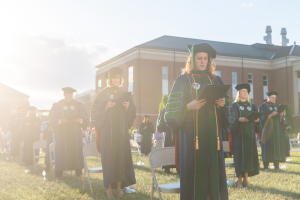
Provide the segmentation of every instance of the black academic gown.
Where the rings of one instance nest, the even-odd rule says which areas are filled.
[[[54,103],[50,111],[49,117],[48,121],[50,126],[52,127],[55,134],[55,171],[61,172],[67,170],[79,170],[84,168],[83,148],[82,129],[86,129],[89,123],[88,116],[84,107],[80,102],[73,100],[69,103],[62,99],[60,102]],[[63,119],[72,118],[72,115],[82,119],[82,124],[77,123],[70,120],[69,124],[59,124],[60,120]]]
[[[232,135],[234,165],[237,178],[241,175],[244,176],[244,169],[252,169],[248,171],[248,177],[259,174],[259,164],[257,148],[256,143],[255,130],[260,130],[254,127],[259,125],[259,123],[245,122],[239,122],[239,118],[242,117],[240,111],[240,105],[242,108],[245,112],[247,117],[252,111],[258,111],[257,107],[253,103],[251,108],[247,103],[241,105],[235,102],[231,106],[230,111],[231,119],[230,117],[231,125],[229,128],[230,132]],[[241,128],[242,123],[251,123],[253,125],[252,132],[252,137],[248,134],[243,132],[242,127]],[[247,143],[244,147],[244,143]],[[245,130],[248,131],[249,129]]]
[[[285,162],[286,160],[285,147],[285,139],[284,132],[282,129],[282,125],[280,121],[280,117],[279,114],[273,117],[269,118],[267,117],[280,106],[276,105],[278,104],[268,103],[270,102],[265,102],[259,106],[259,111],[264,113],[262,117],[261,118],[261,142],[262,158],[263,162]]]
[[[176,145],[176,154],[179,155],[180,179],[180,200],[194,200],[195,198],[194,193],[199,188],[195,188],[195,181],[196,171],[195,167],[196,161],[196,154],[194,150],[194,130],[193,111],[187,111],[187,104],[193,100],[192,81],[189,75],[185,74],[177,77],[173,85],[168,103],[176,103],[175,108],[166,109],[165,120],[174,133],[179,133],[178,139]],[[222,142],[221,144],[221,150],[217,151],[218,173],[218,178],[219,192],[221,200],[228,200],[228,192],[226,179],[225,164]],[[222,134],[220,130],[223,128],[228,130],[229,124],[229,111],[226,105],[223,107],[217,109],[218,127],[221,142],[222,140]],[[220,77],[217,76],[213,78],[214,84],[224,84]],[[206,200],[207,198],[206,194],[199,198]],[[167,114],[175,116],[171,118],[166,117]],[[207,134],[209,134],[207,127],[199,127],[207,130]],[[209,173],[209,169],[207,166],[207,171],[202,173]],[[210,156],[208,153],[207,158],[208,160]],[[202,84],[201,88],[205,86]]]
[[[144,123],[146,122],[142,122],[139,128],[139,132],[142,136],[141,145],[141,153],[147,154],[151,152],[152,142],[152,136],[154,132],[154,130],[152,122],[148,121],[150,122]],[[147,127],[145,130],[144,127],[147,126]]]
[[[132,98],[130,99],[128,111],[127,112],[123,106],[119,106],[113,107],[106,111],[105,107],[110,100],[111,102],[111,95],[116,92],[120,92],[122,88],[105,88],[98,93],[92,105],[91,114],[91,121],[96,129],[96,142],[98,150],[101,154],[101,159],[103,170],[103,178],[104,186],[108,187],[110,184],[112,188],[116,188],[116,179],[121,173],[124,178],[121,182],[121,188],[127,187],[136,183],[134,169],[132,159],[130,143],[130,136],[128,132],[129,128],[132,126],[136,116],[136,107]],[[120,173],[115,173],[117,169]],[[118,163],[122,162],[120,166]]]
[[[41,121],[38,117],[34,116],[28,116],[24,118],[21,124],[20,129],[24,131],[24,139],[23,158],[23,162],[28,165],[32,165],[33,163],[33,146],[34,142],[39,141],[39,137],[41,132]],[[34,151],[36,156],[39,154],[39,149]]]
[[[11,131],[11,137],[10,152],[10,156],[19,156],[20,154],[20,144],[23,138],[23,130],[20,130],[20,126],[24,116],[23,114],[18,113],[11,116],[8,123],[9,130]]]

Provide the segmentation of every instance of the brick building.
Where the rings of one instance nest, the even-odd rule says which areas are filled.
[[[29,96],[12,88],[1,83],[0,84],[0,126],[5,134],[8,130],[8,122],[9,118],[15,111],[16,106],[21,105],[24,112],[27,112],[27,109],[29,105]]]
[[[123,89],[133,92],[133,96],[137,109],[137,119],[134,125],[137,128],[142,121],[142,115],[147,114],[152,117],[151,121],[155,123],[158,115],[158,107],[163,94],[169,94],[174,81],[184,67],[189,53],[187,47],[188,44],[192,44],[209,43],[217,52],[217,56],[215,60],[217,73],[223,80],[225,84],[233,85],[229,92],[231,102],[235,97],[236,93],[234,88],[236,84],[247,82],[250,84],[252,89],[251,96],[253,103],[259,106],[267,97],[265,93],[272,90],[279,92],[277,103],[289,103],[293,111],[293,115],[296,123],[296,131],[300,132],[300,92],[300,46],[296,45],[287,46],[286,31],[283,27],[281,31],[281,46],[273,45],[270,31],[271,27],[267,27],[265,39],[267,44],[257,44],[248,45],[204,40],[169,36],[164,36],[134,47],[107,61],[96,66],[98,69],[96,73],[96,93],[106,86],[106,81],[103,74],[109,69],[117,66],[123,69],[123,76],[124,80]]]

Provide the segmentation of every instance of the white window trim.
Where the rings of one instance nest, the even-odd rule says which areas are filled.
[[[169,72],[168,67],[163,66],[162,69],[162,76],[161,74],[162,80],[162,95],[168,95],[169,93],[168,82],[169,84],[168,80],[169,76],[168,78],[169,74]],[[164,69],[167,69],[167,79],[163,79],[163,73]],[[167,93],[165,93],[164,88],[165,87],[167,88]],[[164,84],[165,81],[166,85],[166,86]]]

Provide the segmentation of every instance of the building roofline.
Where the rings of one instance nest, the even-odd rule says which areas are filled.
[[[259,43],[255,43],[250,45],[246,44],[233,43],[208,40],[191,38],[175,36],[164,35],[162,36],[154,39],[136,46],[100,64],[94,67],[99,69],[115,61],[116,61],[126,55],[133,52],[138,49],[151,49],[167,51],[172,51],[188,53],[189,52],[187,48],[181,49],[183,48],[162,47],[147,45],[147,43],[151,43],[151,42],[164,37],[170,37],[182,39],[197,40],[201,40],[204,42],[220,43],[224,44],[228,44],[251,47],[251,46],[260,49],[267,49],[275,51],[277,51],[286,47],[281,46],[277,45],[270,45]],[[244,55],[240,55],[232,53],[218,53],[217,51],[217,55],[222,56],[253,59],[259,60],[272,61],[275,56],[277,52],[273,52],[275,53],[269,58],[264,57],[266,56],[258,56]],[[291,54],[291,53],[294,49],[296,45],[286,46],[288,47],[292,47],[290,54],[286,56],[292,55]],[[275,60],[278,59],[277,57]]]
[[[128,54],[134,51],[135,49],[136,51],[136,47],[134,47],[130,49],[123,52],[124,53],[119,54],[116,56],[102,63],[99,63],[101,64],[95,66],[95,68],[99,68],[98,69],[108,64],[109,63],[114,61],[121,57],[123,57],[123,56]]]
[[[0,83],[1,84],[10,89],[20,94],[13,94],[10,96],[22,95],[27,97],[31,97],[30,96],[13,88],[9,86],[5,85],[7,84]]]

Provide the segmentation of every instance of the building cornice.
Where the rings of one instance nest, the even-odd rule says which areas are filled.
[[[173,62],[175,57],[175,62],[183,62],[185,63],[189,55],[190,54],[186,52],[182,52],[165,50],[149,49],[135,47],[107,61],[96,66],[97,70],[97,75],[107,71],[109,68],[122,65],[132,60],[139,58],[139,54],[141,59],[152,60],[168,61]],[[262,69],[269,70],[281,68],[288,66],[292,66],[293,62],[299,61],[300,58],[296,56],[290,56],[281,58],[274,60],[266,60],[246,58],[225,56],[217,55],[215,62],[217,66],[243,67],[245,68]]]

